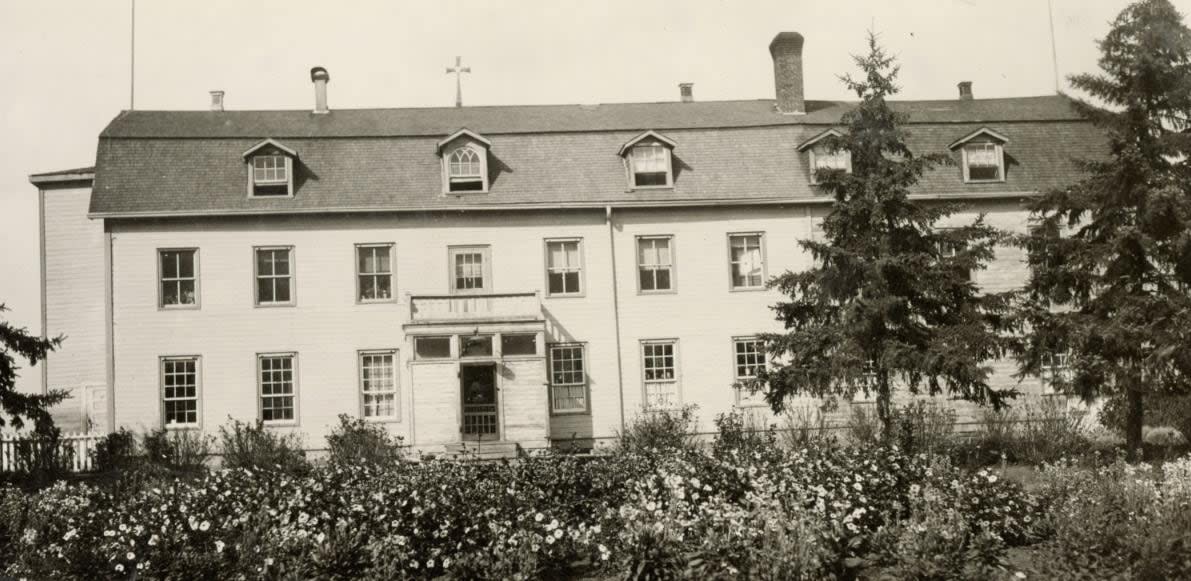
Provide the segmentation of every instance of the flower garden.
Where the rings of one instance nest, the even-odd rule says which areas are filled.
[[[315,463],[276,460],[287,443],[256,433],[257,466],[225,459],[225,469],[184,473],[139,465],[90,482],[59,482],[34,492],[7,485],[0,494],[0,573],[31,579],[557,579],[840,579],[1189,578],[1191,567],[1191,458],[1129,466],[1118,460],[1052,462],[1032,470],[1029,491],[996,468],[961,468],[943,453],[915,453],[888,445],[844,446],[825,438],[803,447],[790,446],[771,432],[752,433],[728,417],[712,443],[697,444],[681,432],[681,421],[637,431],[609,453],[590,456],[552,454],[506,462],[406,461],[376,451],[375,443],[390,444],[371,427],[346,421],[328,459]]]

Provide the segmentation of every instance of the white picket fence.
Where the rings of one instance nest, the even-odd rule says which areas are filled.
[[[68,450],[72,452],[70,461],[71,471],[76,472],[86,472],[93,469],[94,462],[93,453],[98,442],[105,437],[100,433],[72,433],[62,435],[60,444],[63,450]],[[32,439],[28,437],[9,434],[2,434],[0,438],[0,473],[7,472],[17,471],[17,446],[19,442]]]

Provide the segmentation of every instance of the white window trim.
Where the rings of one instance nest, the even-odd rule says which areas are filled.
[[[544,296],[551,298],[580,298],[585,296],[587,286],[585,278],[586,272],[585,251],[582,237],[569,237],[567,238],[546,238],[543,245],[544,253]],[[577,243],[579,265],[569,270],[576,270],[579,274],[579,290],[575,292],[566,292],[554,293],[550,292],[550,275],[552,271],[550,264],[550,244],[555,243],[569,243],[572,242]],[[568,272],[568,269],[563,269],[559,272]]]
[[[492,254],[490,245],[453,245],[448,247],[448,287],[451,295],[490,294],[494,292],[492,276]],[[456,289],[456,267],[455,258],[458,253],[481,252],[483,262],[482,273],[484,286],[477,289]]]
[[[676,239],[674,235],[640,235],[636,237],[633,249],[636,268],[634,272],[638,294],[644,295],[661,294],[677,294],[677,272]],[[669,241],[670,262],[669,266],[670,278],[670,287],[666,289],[642,289],[640,272],[643,266],[641,262],[640,245],[643,240],[657,240],[664,239]]]
[[[353,259],[355,274],[355,296],[357,304],[396,303],[398,295],[396,285],[396,244],[392,242],[379,242],[377,243],[359,243],[354,245],[353,254]],[[390,269],[388,273],[390,294],[389,298],[364,299],[361,295],[362,288],[361,283],[361,276],[383,276],[383,274],[375,273],[360,273],[360,250],[371,248],[387,248],[389,253],[389,261]]]
[[[265,199],[294,198],[294,165],[292,156],[282,152],[275,153],[262,153],[250,155],[246,158],[247,176],[247,196],[251,199]],[[259,157],[279,156],[283,158],[285,163],[286,178],[284,182],[280,180],[261,182],[261,186],[273,186],[286,185],[286,194],[257,195],[255,189],[258,184],[255,179],[255,160]]]
[[[672,189],[674,185],[672,150],[670,146],[662,142],[654,140],[643,140],[632,145],[624,155],[627,177],[630,191],[658,189]],[[633,158],[637,148],[656,147],[663,149],[666,162],[666,183],[657,185],[637,185],[636,180],[636,173]]]
[[[473,194],[484,194],[489,193],[489,182],[488,149],[482,145],[468,140],[456,147],[443,150],[441,157],[441,170],[442,190],[444,195],[452,195],[457,196]],[[450,159],[459,149],[467,149],[476,154],[479,160],[481,189],[477,190],[465,190],[455,191],[451,190]]]
[[[808,148],[809,156],[809,167],[810,183],[813,185],[819,185],[820,183],[816,177],[817,169],[817,150],[822,150],[821,146],[816,145]],[[847,150],[840,150],[845,154],[847,166],[844,173],[852,174],[853,170],[851,152]]]
[[[276,245],[274,246],[254,246],[252,251],[253,279],[252,289],[254,306],[259,308],[288,307],[296,306],[296,252],[294,246]],[[258,257],[258,251],[274,251],[277,250],[287,250],[289,254],[289,265],[290,295],[288,301],[279,301],[261,302],[258,287],[260,279]],[[281,278],[274,275],[268,275],[272,278]]]
[[[590,383],[588,377],[588,359],[586,351],[586,344],[581,342],[560,342],[546,344],[547,364],[550,415],[555,416],[584,415],[591,415],[591,402]],[[583,379],[581,383],[554,384],[554,348],[575,348],[579,349],[583,371]],[[558,410],[555,406],[555,387],[571,387],[582,386],[584,394],[584,407],[580,409]]]
[[[647,411],[661,411],[681,409],[683,402],[681,362],[678,338],[665,338],[663,339],[646,339],[640,340],[638,350],[640,370],[642,404],[642,408]],[[646,380],[645,347],[649,345],[667,345],[672,345],[674,380]],[[649,405],[649,391],[647,386],[652,383],[657,384],[674,383],[674,401],[671,407],[663,408],[656,408]]]
[[[201,427],[203,419],[202,393],[203,375],[200,355],[171,355],[159,357],[158,366],[159,388],[159,398],[161,425],[168,430],[180,430],[197,429]],[[165,412],[166,404],[165,391],[165,365],[167,361],[194,361],[195,367],[195,386],[196,422],[180,424],[178,423],[168,424]],[[184,400],[190,398],[172,398],[177,401]]]
[[[761,354],[763,365],[769,369],[769,358],[764,349],[764,343],[756,336],[733,336],[730,341],[730,356],[732,376],[734,383],[751,378],[738,375],[738,365],[736,348],[738,343],[745,342],[761,342]],[[767,407],[762,394],[759,392],[751,397],[761,398],[757,401],[745,401],[745,396],[740,388],[734,388],[735,406],[742,408],[754,408]]]
[[[971,183],[975,184],[984,183],[1000,183],[1004,182],[1006,177],[1003,148],[1001,143],[990,141],[969,141],[960,146],[962,161],[962,170],[964,183]],[[967,147],[975,145],[983,145],[990,144],[994,146],[995,150],[995,155],[998,165],[998,178],[994,179],[974,179],[970,178],[968,159],[968,152]]]
[[[269,352],[256,354],[256,384],[257,418],[261,420],[265,426],[300,426],[300,398],[299,367],[298,352]],[[262,359],[267,358],[289,357],[292,361],[292,378],[293,420],[263,420],[264,399],[262,375]],[[273,398],[282,396],[269,396]]]
[[[201,295],[200,288],[201,282],[199,249],[195,247],[170,247],[157,249],[157,278],[158,306],[159,310],[192,310],[199,309],[201,305]],[[183,304],[165,305],[164,300],[163,283],[166,283],[162,266],[163,254],[169,252],[188,252],[193,252],[193,273],[195,302],[191,304]],[[172,281],[187,280],[187,277],[178,277],[170,280]]]
[[[764,231],[754,231],[752,232],[731,232],[727,234],[727,255],[729,291],[734,292],[753,292],[766,290],[766,282],[768,278],[768,265],[766,235]],[[743,237],[754,237],[758,238],[761,266],[761,284],[754,286],[735,286],[735,264],[732,259],[732,243],[734,238]]]
[[[401,422],[401,400],[402,396],[401,387],[399,351],[395,349],[369,349],[357,351],[356,357],[358,378],[357,385],[359,396],[359,409],[360,417],[369,422]],[[364,387],[364,356],[388,355],[392,357],[393,387],[392,392],[382,391],[365,392]],[[366,416],[366,395],[370,394],[377,395],[383,395],[391,392],[394,398],[393,414],[388,416]]]

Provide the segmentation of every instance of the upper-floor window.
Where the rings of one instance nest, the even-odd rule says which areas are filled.
[[[650,340],[642,342],[642,362],[645,404],[646,409],[672,409],[679,405],[679,394],[676,349],[676,340]]]
[[[647,131],[621,146],[620,155],[624,155],[631,189],[673,187],[674,181],[672,151],[675,146],[675,142],[653,131]]]
[[[197,426],[199,422],[199,387],[200,383],[198,357],[190,356],[186,357],[163,357],[160,361],[160,370],[163,424],[167,427],[190,427]]]
[[[393,244],[366,244],[356,246],[357,258],[357,297],[360,302],[388,301],[393,299]]]
[[[964,183],[1000,182],[1005,180],[1005,169],[1003,145],[1009,141],[1006,137],[988,128],[982,128],[961,138],[950,145],[950,149],[960,149],[963,177]]]
[[[394,419],[398,417],[398,378],[396,362],[396,351],[391,350],[383,351],[365,351],[359,353],[360,385],[363,413],[364,417],[370,419]]]
[[[295,151],[271,139],[266,139],[244,152],[243,156],[247,163],[249,176],[248,185],[249,197],[262,197],[293,196],[293,181]]]
[[[198,268],[197,249],[172,249],[159,251],[160,268],[159,273],[159,305],[164,308],[198,307]]]
[[[833,146],[833,138],[839,138],[844,135],[837,129],[829,129],[816,135],[798,146],[799,151],[807,152],[809,160],[810,183],[815,184],[819,183],[817,176],[821,171],[835,170],[852,173],[851,151]]]
[[[442,158],[443,170],[443,190],[447,193],[487,192],[489,186],[487,157],[492,144],[485,138],[476,133],[466,129],[461,129],[437,143],[437,150]]]
[[[582,294],[583,290],[581,250],[581,239],[570,239],[568,240],[546,240],[547,295],[551,296],[572,295]]]
[[[551,412],[556,413],[579,413],[586,412],[588,408],[587,393],[587,384],[584,359],[584,346],[579,343],[560,343],[550,345],[549,354]]]
[[[731,289],[759,289],[764,288],[765,269],[763,244],[764,236],[760,233],[749,233],[745,234],[729,234],[729,258]]]
[[[733,361],[734,379],[739,383],[755,379],[759,373],[766,365],[764,342],[756,338],[750,337],[733,339],[734,360]],[[737,405],[765,405],[763,393],[759,391],[755,392],[741,388],[737,388]]]
[[[674,265],[672,247],[673,238],[669,236],[650,236],[638,238],[639,289],[643,292],[670,291],[675,289],[674,272]]]
[[[257,305],[286,305],[293,304],[293,267],[292,263],[293,247],[262,247],[255,249],[256,259],[255,263],[256,301]]]
[[[451,291],[455,293],[476,293],[489,292],[491,288],[490,246],[462,246],[449,248],[449,254],[451,273]]]

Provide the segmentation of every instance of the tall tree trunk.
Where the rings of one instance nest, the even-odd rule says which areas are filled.
[[[893,423],[891,397],[891,393],[888,376],[888,373],[883,370],[879,370],[877,374],[878,381],[876,398],[877,414],[882,426],[882,441],[887,444],[893,442]]]
[[[1131,382],[1126,391],[1126,421],[1125,430],[1126,434],[1127,458],[1130,462],[1141,460],[1142,430],[1144,422],[1143,393],[1138,387],[1136,383]],[[1133,376],[1130,380],[1136,380]]]

